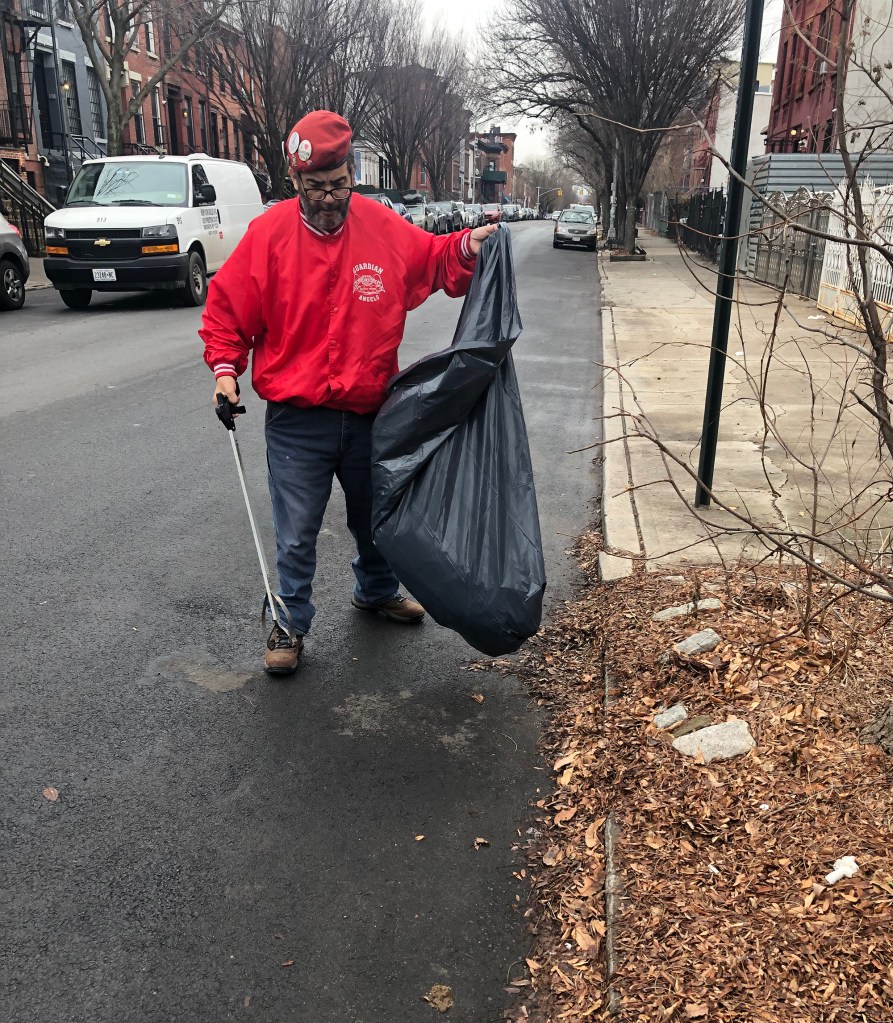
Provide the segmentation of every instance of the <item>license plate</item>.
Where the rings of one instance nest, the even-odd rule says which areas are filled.
[[[116,271],[113,269],[93,269],[92,274],[94,282],[116,282]]]

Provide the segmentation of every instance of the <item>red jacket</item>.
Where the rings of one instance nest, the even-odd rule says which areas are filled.
[[[440,288],[453,298],[467,293],[475,261],[468,254],[467,232],[437,238],[410,224],[379,203],[355,193],[343,228],[335,235],[320,235],[302,220],[298,199],[281,202],[253,221],[241,242],[210,283],[200,336],[205,344],[205,361],[217,375],[241,375],[247,367],[249,351],[253,348],[252,383],[260,398],[303,406],[323,406],[360,413],[377,412],[385,398],[387,380],[398,371],[397,349],[402,339],[407,313]]]

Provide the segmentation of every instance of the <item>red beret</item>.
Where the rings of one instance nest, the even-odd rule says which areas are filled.
[[[289,134],[285,143],[286,158],[291,169],[298,172],[313,170],[327,170],[337,167],[346,161],[351,151],[352,131],[346,120],[338,114],[325,110],[317,110],[307,114],[296,123]]]

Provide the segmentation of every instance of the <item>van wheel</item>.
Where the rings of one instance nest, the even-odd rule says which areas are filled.
[[[85,310],[90,304],[92,296],[92,290],[88,289],[60,290],[60,296],[63,302],[68,308],[76,310]]]
[[[205,264],[200,254],[196,251],[191,251],[189,257],[185,293],[183,297],[183,304],[188,307],[198,307],[204,305],[207,294],[207,278]]]
[[[11,259],[5,258],[0,261],[0,308],[11,310],[22,308],[25,300],[25,283],[19,268]]]

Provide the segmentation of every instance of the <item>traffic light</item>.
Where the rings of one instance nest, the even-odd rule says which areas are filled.
[[[556,193],[557,197],[559,198],[563,197],[563,189],[559,188]]]

